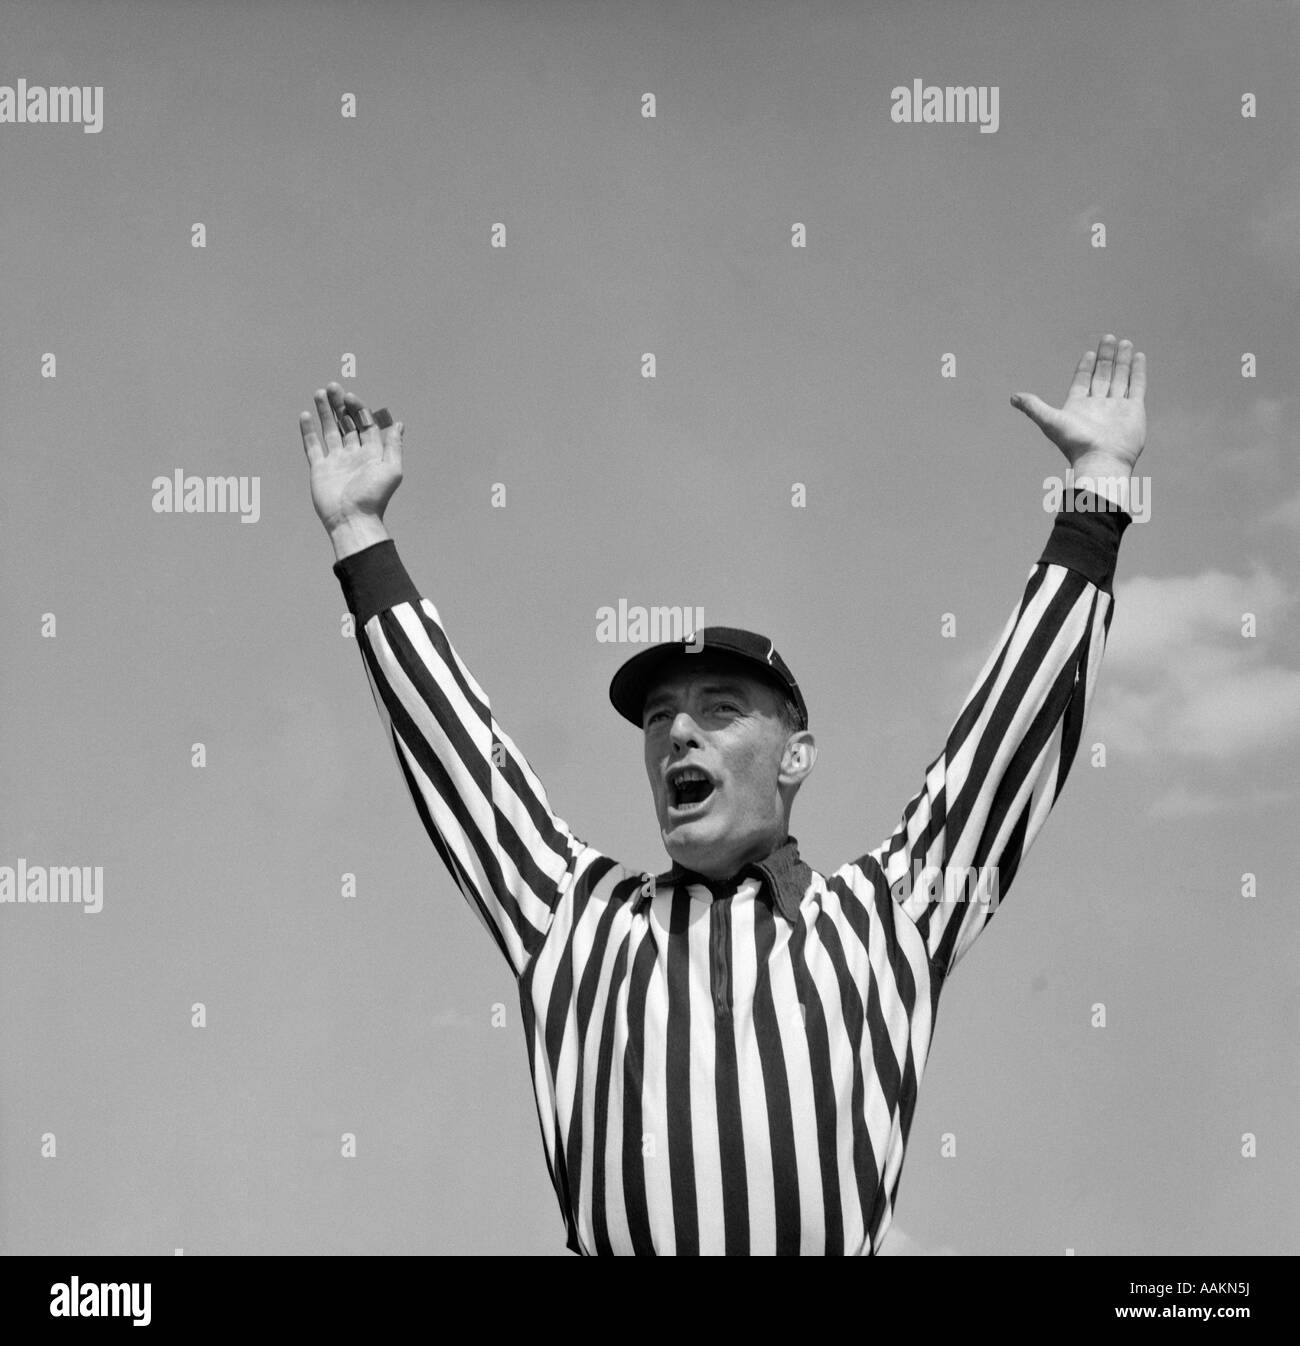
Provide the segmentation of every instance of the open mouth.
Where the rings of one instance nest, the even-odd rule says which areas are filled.
[[[691,767],[673,775],[668,782],[668,801],[670,812],[687,813],[700,809],[715,792],[715,785],[703,772]]]

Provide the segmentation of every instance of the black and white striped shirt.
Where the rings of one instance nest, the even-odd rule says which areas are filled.
[[[438,610],[412,584],[390,539],[336,563],[379,714],[421,821],[436,851],[516,974],[545,1153],[572,1250],[582,1254],[865,1254],[877,1252],[892,1219],[905,1148],[944,981],[990,919],[1065,782],[1091,701],[1113,610],[1112,578],[1127,513],[1103,510],[1058,513],[1046,548],[939,753],[893,832],[876,848],[823,876],[799,861],[795,839],[727,881],[710,881],[675,867],[656,877],[604,855],[553,814],[542,785],[447,638]]]

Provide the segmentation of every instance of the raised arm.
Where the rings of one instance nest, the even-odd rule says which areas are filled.
[[[490,932],[518,978],[542,944],[561,896],[569,888],[580,856],[589,850],[551,810],[544,790],[518,748],[497,722],[488,698],[453,650],[434,604],[421,597],[402,564],[381,517],[402,478],[402,423],[390,424],[382,411],[373,416],[355,397],[333,384],[315,394],[320,432],[308,412],[299,421],[310,470],[312,501],[336,551],[335,571],[356,621],[357,640],[382,724],[426,833],[463,895]]]
[[[1113,611],[1112,584],[1120,538],[1132,517],[1127,513],[1131,473],[1145,442],[1145,356],[1107,334],[1096,352],[1088,350],[1080,361],[1064,406],[1056,410],[1032,395],[1013,395],[1012,403],[1031,417],[1066,456],[1074,489],[1067,492],[1068,509],[1058,515],[1046,547],[938,755],[927,768],[923,786],[905,807],[899,824],[887,841],[853,864],[879,894],[884,888],[922,934],[930,958],[945,977],[972,945],[1009,889],[1021,862],[1060,793],[1073,761],[1092,699]]]

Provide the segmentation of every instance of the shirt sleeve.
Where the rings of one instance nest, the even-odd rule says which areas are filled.
[[[961,709],[939,756],[926,769],[923,786],[905,806],[899,825],[883,844],[855,863],[878,888],[882,880],[898,908],[916,924],[933,965],[945,977],[974,943],[1012,884],[1020,864],[1062,790],[1077,749],[1094,692],[1113,611],[1113,581],[1119,542],[1132,517],[1089,491],[1072,487],[1067,508],[1058,514],[1044,552],[1029,575],[1025,590]]]
[[[592,853],[551,810],[545,791],[519,749],[496,720],[489,699],[451,647],[435,605],[420,596],[389,539],[345,558],[333,567],[356,623],[356,636],[380,718],[425,831],[464,897],[488,930],[518,978],[544,941],[562,894],[571,887],[580,856]]]

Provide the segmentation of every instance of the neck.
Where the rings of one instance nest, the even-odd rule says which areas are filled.
[[[764,840],[758,841],[736,856],[725,862],[703,862],[699,864],[688,864],[674,857],[674,863],[680,868],[714,880],[729,879],[752,863],[761,862],[778,849],[789,839],[788,829],[783,827]]]

